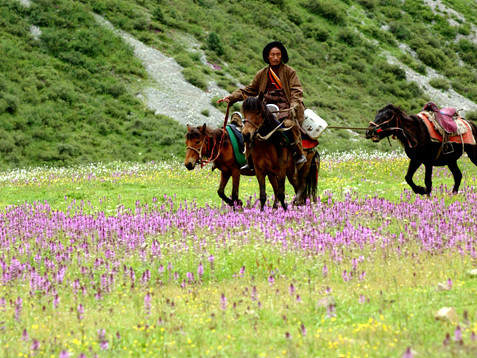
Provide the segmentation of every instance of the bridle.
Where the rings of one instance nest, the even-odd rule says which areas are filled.
[[[259,140],[265,141],[269,139],[277,130],[281,129],[281,131],[287,131],[291,129],[292,127],[285,128],[281,128],[286,119],[288,118],[286,117],[272,130],[266,135],[265,136],[261,136],[258,132],[262,127],[265,121],[264,115],[262,114],[260,115],[262,119],[260,123],[258,125],[254,123],[249,119],[245,118],[243,121],[243,125],[247,124],[245,123],[250,123],[255,129],[254,133],[252,135],[252,141],[255,137]],[[285,111],[289,111],[287,110],[281,110],[280,112]],[[273,113],[277,113],[275,112],[270,112]]]
[[[407,142],[407,144],[410,148],[414,148],[417,146],[418,142],[413,135],[403,128],[402,127],[400,119],[402,119],[395,112],[391,117],[391,118],[379,124],[379,125],[372,121],[368,122],[373,126],[373,133],[377,135],[383,132],[384,133],[392,130],[393,140],[397,135],[401,131],[403,135]],[[397,117],[396,122],[396,127],[381,128],[386,124],[392,122],[395,117]],[[415,143],[411,145],[411,139]],[[389,140],[389,135],[388,138]]]

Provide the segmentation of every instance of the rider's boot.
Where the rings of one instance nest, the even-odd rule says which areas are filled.
[[[302,148],[302,142],[300,133],[298,128],[296,125],[292,127],[291,134],[293,146],[292,147],[293,151],[293,155],[295,163],[298,166],[303,164],[307,162],[307,159],[304,152]]]
[[[245,174],[245,175],[254,173],[254,166],[252,158],[250,154],[250,145],[246,143],[245,157],[247,161],[245,165],[244,165],[240,168],[241,174]]]

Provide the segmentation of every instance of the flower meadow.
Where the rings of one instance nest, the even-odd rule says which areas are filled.
[[[38,168],[0,173],[1,206],[0,211],[0,357],[422,357],[476,356],[477,352],[477,280],[471,272],[476,268],[477,206],[477,169],[466,159],[461,160],[464,178],[459,195],[451,195],[452,180],[447,169],[435,169],[433,195],[424,197],[413,195],[402,182],[408,161],[401,154],[350,153],[323,155],[319,183],[319,201],[302,206],[260,212],[257,197],[258,188],[254,178],[243,178],[241,186],[242,209],[223,206],[215,193],[220,174],[205,168],[189,172],[178,162],[141,164],[117,163],[66,168]],[[454,307],[455,317],[436,321],[435,313],[443,307]],[[423,180],[421,171],[416,180]]]

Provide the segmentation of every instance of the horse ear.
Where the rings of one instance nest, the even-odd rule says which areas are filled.
[[[187,124],[187,128],[188,132],[190,132],[192,128],[191,128],[189,124]]]
[[[201,132],[204,133],[205,133],[206,129],[206,124],[205,122],[201,129]]]
[[[262,90],[259,94],[258,99],[261,101],[263,101],[264,95],[263,91]]]

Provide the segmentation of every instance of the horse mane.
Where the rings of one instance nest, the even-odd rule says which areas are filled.
[[[394,113],[404,117],[408,117],[406,113],[402,110],[400,106],[396,106],[392,104],[388,104],[380,110],[377,112],[379,113],[387,111],[391,111]]]
[[[256,113],[260,114],[263,120],[263,126],[266,130],[271,127],[275,127],[277,124],[273,115],[268,109],[266,105],[262,100],[257,97],[247,97],[244,101],[242,105],[242,112]]]
[[[207,126],[205,126],[205,133],[202,132],[202,130],[203,126],[197,126],[199,127],[194,127],[189,131],[186,134],[186,139],[198,139],[202,137],[204,135],[210,138],[212,137],[216,137],[220,134],[221,135],[222,130],[219,128],[213,129]]]

